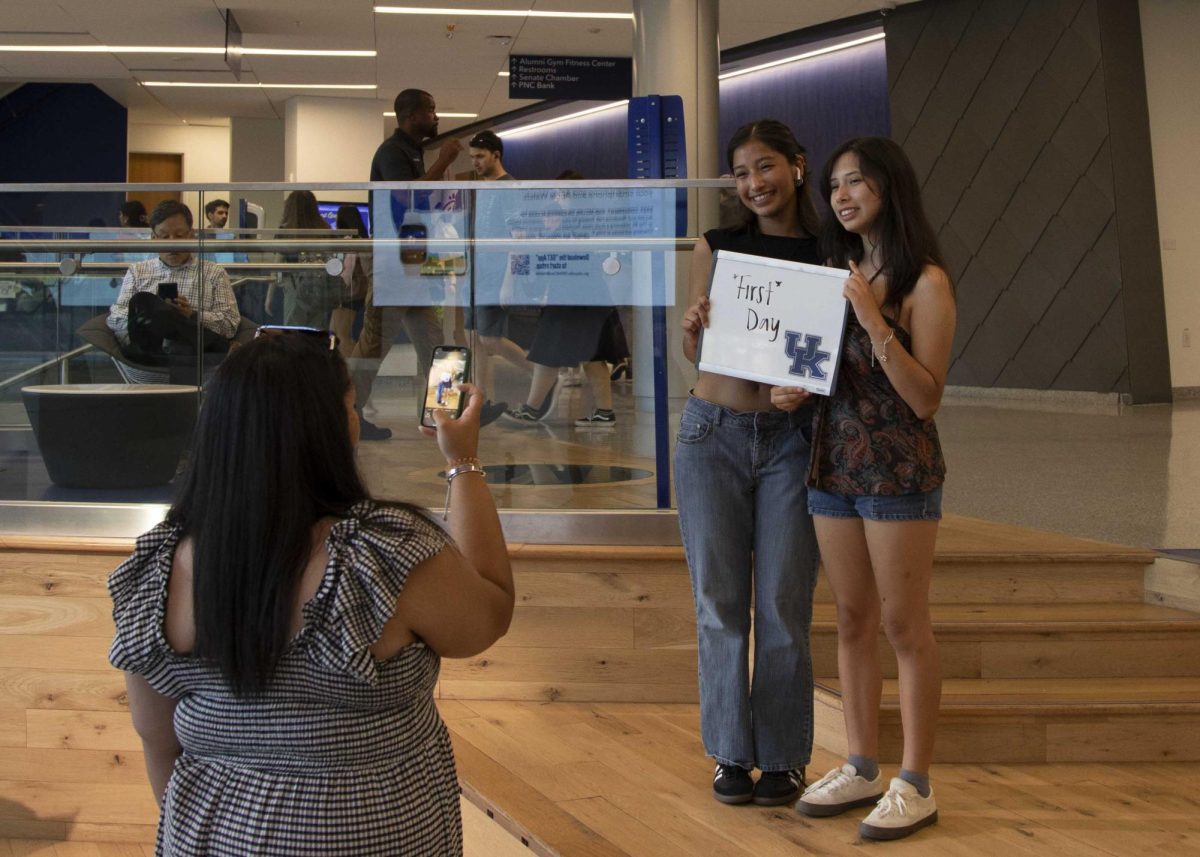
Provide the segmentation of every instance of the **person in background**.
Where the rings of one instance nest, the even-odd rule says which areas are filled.
[[[413,345],[417,359],[416,389],[422,389],[427,379],[434,348],[442,341],[442,328],[435,307],[429,304],[406,306],[376,306],[374,287],[366,298],[362,329],[352,354],[356,387],[368,393],[357,400],[364,439],[383,440],[391,437],[391,429],[370,423],[361,414],[374,380],[398,330],[402,328]],[[437,158],[429,169],[425,169],[422,142],[437,135],[438,119],[434,99],[429,93],[418,89],[404,89],[393,100],[398,129],[375,150],[370,169],[370,181],[440,181],[449,167],[463,150],[462,144],[455,138],[448,139],[441,147]],[[402,223],[405,206],[411,202],[410,194],[399,192],[389,195],[394,224]],[[371,216],[373,228],[378,222],[377,212]]]
[[[469,404],[458,421],[437,412],[435,435],[450,481],[447,529],[414,506],[372,498],[362,481],[353,456],[359,427],[348,370],[329,332],[266,329],[224,361],[206,391],[186,474],[166,520],[139,538],[133,553],[109,578],[116,634],[108,658],[125,675],[130,712],[143,746],[151,788],[161,808],[156,853],[173,857],[462,855],[459,791],[451,742],[433,699],[442,657],[468,658],[486,649],[508,630],[514,603],[513,580],[500,522],[477,455],[481,394],[468,384],[460,387]]]
[[[118,211],[118,224],[124,228],[148,228],[147,213],[144,204],[138,200],[134,199],[123,202]]]
[[[559,303],[552,285],[547,291],[528,356],[535,369],[526,402],[505,413],[506,418],[518,424],[533,424],[544,418],[553,408],[556,383],[561,385],[560,370],[583,365],[584,376],[588,379],[594,403],[593,409],[575,420],[576,427],[615,427],[610,371],[608,364],[621,365],[629,359],[629,352],[617,310],[602,300],[594,305],[566,305]],[[569,222],[570,192],[559,188],[543,222],[543,237],[573,237]],[[606,298],[610,296],[598,269],[600,254],[594,254],[597,269],[588,280],[603,289]],[[561,181],[581,180],[583,176],[575,170],[566,170],[555,178]]]
[[[230,206],[228,201],[223,199],[215,199],[208,202],[205,206],[205,212],[207,223],[207,228],[213,230],[224,229],[228,221],[229,211]]]
[[[809,638],[818,556],[803,474],[809,460],[812,410],[803,395],[797,395],[793,414],[776,408],[766,385],[702,371],[681,415],[674,466],[679,522],[696,601],[702,737],[707,754],[716,760],[713,794],[719,802],[776,805],[794,802],[804,784],[805,768],[811,758],[814,727],[813,681]],[[788,127],[776,120],[762,120],[740,127],[728,144],[727,157],[743,212],[738,226],[707,231],[694,249],[690,276],[692,303],[682,321],[684,354],[694,362],[710,305],[707,295],[714,251],[726,250],[803,263],[817,263],[818,219],[808,193],[806,154]],[[754,642],[752,679],[749,664],[752,603]],[[756,782],[751,775],[755,767],[763,772]]]
[[[850,305],[836,389],[818,408],[809,478],[808,510],[814,517],[823,562],[837,606],[839,672],[849,759],[808,788],[795,806],[804,815],[822,817],[877,803],[858,829],[862,838],[891,840],[903,837],[937,821],[937,809],[929,778],[941,690],[939,654],[930,616],[929,596],[945,466],[933,417],[943,396],[955,328],[955,299],[934,232],[924,212],[917,177],[902,149],[888,138],[872,137],[849,140],[834,151],[821,176],[821,190],[831,207],[822,232],[822,250],[828,265],[851,269],[843,291]],[[878,759],[878,723],[882,686],[878,636],[881,622],[897,660],[904,744],[901,769],[884,790]],[[773,388],[772,403],[789,411],[808,399],[792,388]]]
[[[288,263],[320,264],[319,268],[285,270],[280,279],[280,285],[283,290],[283,311],[285,324],[311,327],[322,329],[329,326],[332,314],[344,304],[343,285],[340,277],[330,276],[323,268],[332,251],[321,249],[284,253],[283,260]],[[301,240],[324,240],[307,231],[330,231],[329,223],[321,216],[315,194],[306,190],[295,190],[286,197],[280,225],[280,237]],[[275,288],[273,283],[267,294],[265,310],[269,316],[273,304]],[[305,230],[305,233],[288,234],[286,230]]]
[[[355,344],[353,329],[357,314],[363,309],[365,299],[370,291],[372,276],[370,252],[356,252],[344,254],[341,277],[343,284],[343,299],[341,305],[331,313],[330,329],[338,336],[342,356],[348,358],[352,355]],[[348,204],[339,207],[336,213],[335,226],[340,231],[354,231],[354,239],[369,240],[369,233],[361,213],[356,205]]]
[[[466,308],[464,328],[476,332],[474,368],[475,379],[488,397],[483,414],[483,424],[488,425],[507,410],[507,402],[491,401],[495,391],[494,358],[502,359],[526,375],[531,371],[524,347],[512,338],[517,336],[529,341],[507,308],[501,304],[500,295],[509,262],[509,253],[477,247],[474,253],[473,279],[474,283],[473,303]],[[475,191],[474,234],[476,238],[499,238],[509,236],[505,223],[507,216],[518,203],[519,194],[494,190]],[[476,177],[482,181],[510,181],[514,179],[503,166],[503,140],[491,130],[484,130],[474,135],[467,143]]]
[[[240,316],[228,276],[219,265],[197,259],[188,249],[161,251],[155,258],[130,263],[117,298],[109,312],[107,323],[114,333],[124,354],[135,362],[169,367],[173,380],[182,383],[193,377],[196,353],[225,354],[236,333]],[[195,238],[192,214],[187,206],[175,200],[165,200],[156,206],[148,221],[155,239],[180,241]],[[159,285],[173,282],[176,294],[159,297]],[[200,325],[193,316],[200,312]]]

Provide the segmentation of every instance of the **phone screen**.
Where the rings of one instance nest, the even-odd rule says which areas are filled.
[[[458,388],[459,384],[465,383],[469,367],[469,348],[455,346],[438,346],[434,351],[423,404],[421,418],[421,425],[435,426],[432,413],[436,410],[444,410],[453,418],[459,417],[465,404],[463,394]]]
[[[160,282],[157,287],[157,293],[159,297],[165,300],[176,300],[178,297],[178,284],[173,282]]]
[[[427,250],[424,242],[427,237],[427,228],[423,223],[402,224],[399,231],[400,240],[408,239],[410,243],[401,245],[400,257],[402,262],[408,264],[420,264],[425,262],[427,257]]]

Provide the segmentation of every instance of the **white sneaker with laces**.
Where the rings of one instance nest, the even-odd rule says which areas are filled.
[[[837,815],[850,809],[875,803],[883,796],[882,775],[878,773],[873,780],[868,780],[859,775],[856,768],[847,763],[830,771],[806,789],[795,805],[795,811],[811,817],[827,817]]]
[[[879,840],[892,840],[902,838],[937,822],[938,816],[932,788],[928,797],[922,797],[914,785],[899,778],[892,778],[887,792],[879,801],[876,807],[860,825],[859,832],[861,838]]]

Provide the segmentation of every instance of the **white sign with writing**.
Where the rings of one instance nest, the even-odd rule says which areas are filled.
[[[710,286],[709,326],[702,334],[697,363],[699,370],[775,385],[797,387],[828,396],[835,387],[848,306],[842,292],[850,271],[720,250],[715,253]]]

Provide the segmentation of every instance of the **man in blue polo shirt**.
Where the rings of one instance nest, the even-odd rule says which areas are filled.
[[[363,327],[352,355],[361,438],[365,440],[384,440],[391,437],[391,429],[371,423],[362,416],[361,409],[369,398],[375,377],[399,327],[403,327],[416,352],[418,372],[416,380],[417,390],[423,389],[431,361],[433,348],[442,341],[441,325],[432,305],[404,306],[375,306],[373,284],[366,297]],[[372,160],[370,181],[438,181],[463,150],[461,143],[452,137],[443,144],[433,165],[426,171],[421,142],[437,135],[438,120],[434,98],[424,90],[406,89],[397,94],[394,105],[398,127],[396,131],[379,146]],[[392,194],[393,222],[399,224],[403,219],[403,208],[411,196],[405,193]],[[378,218],[371,216],[373,230]]]

